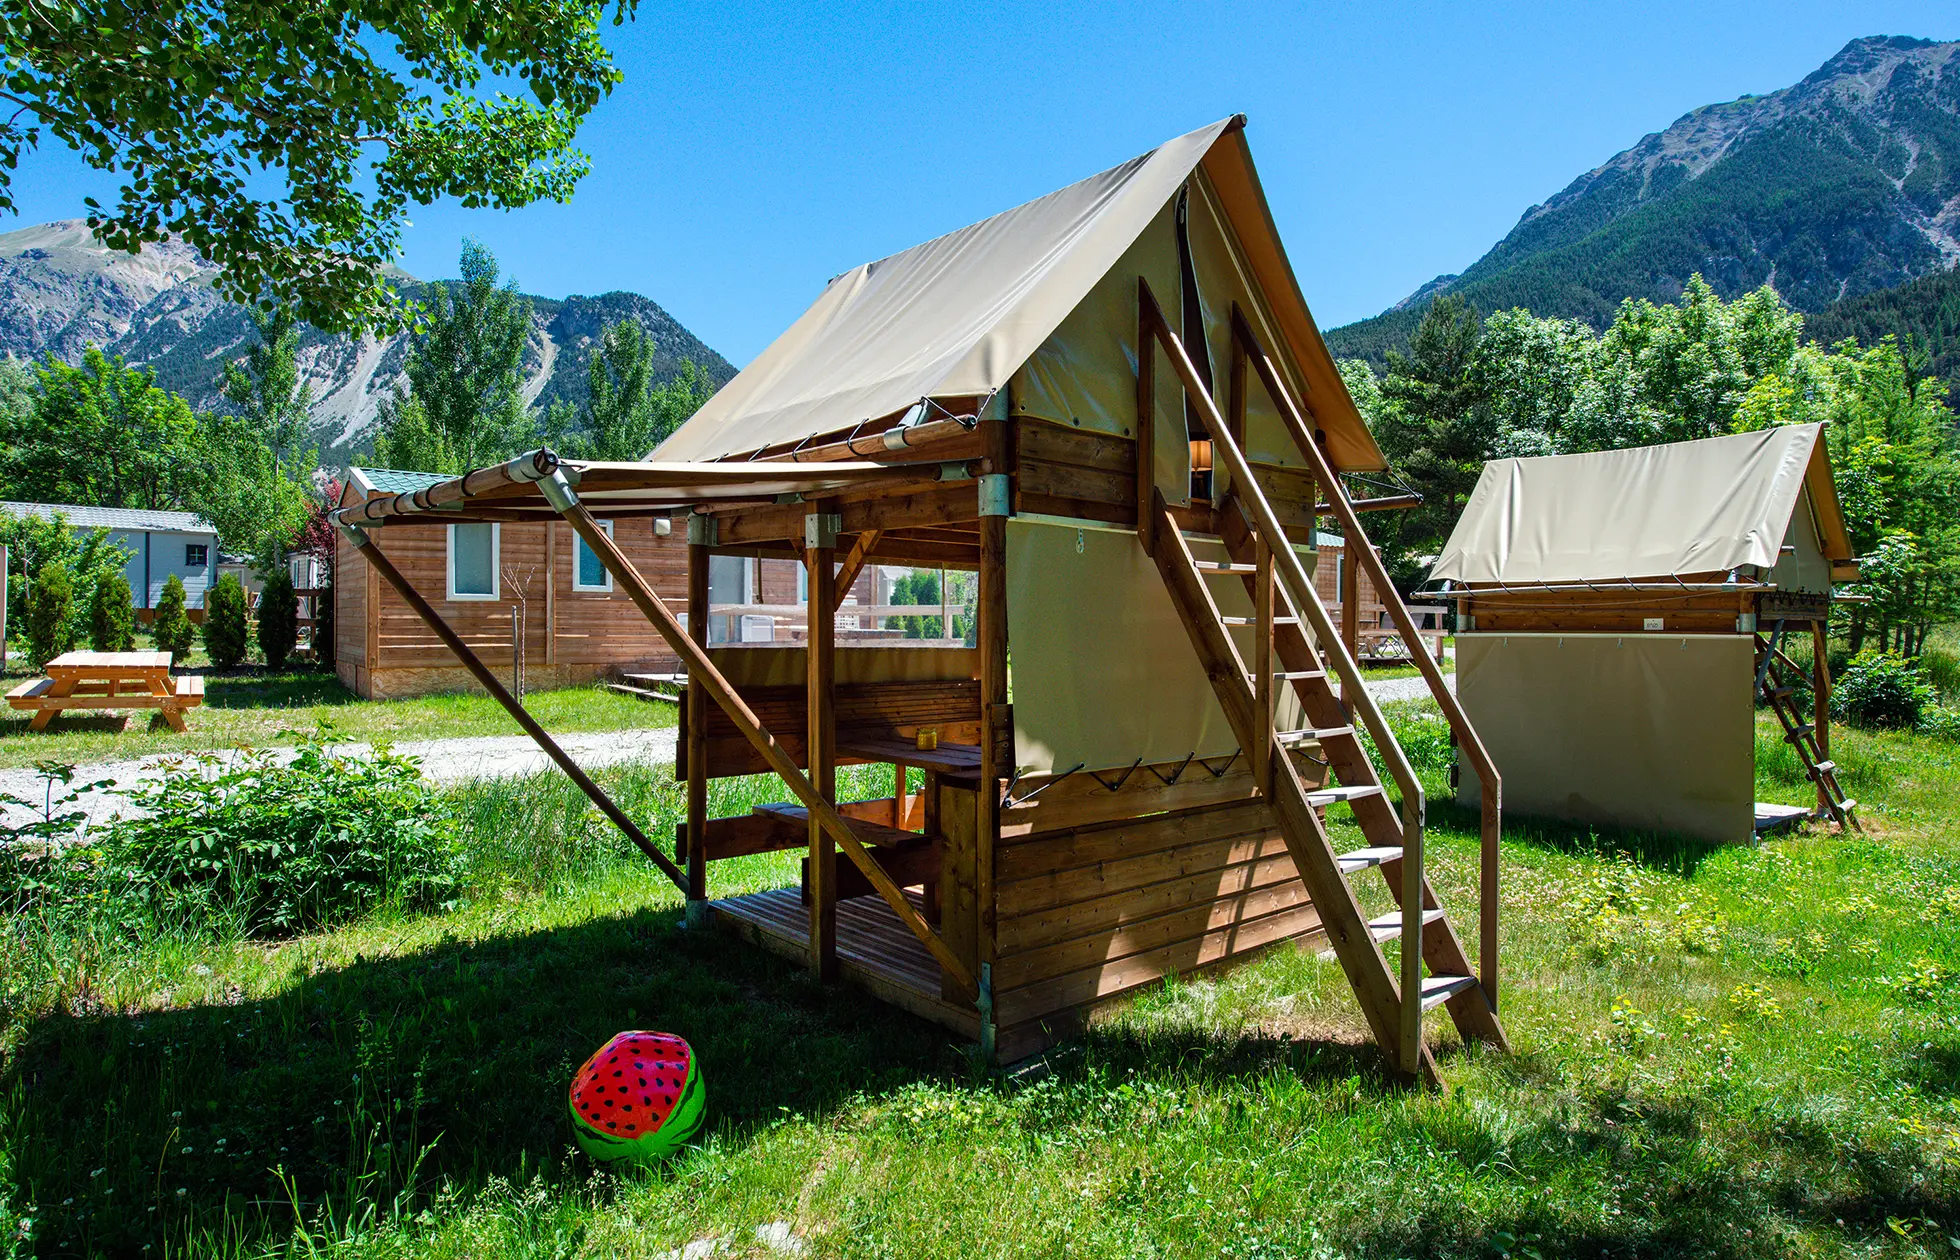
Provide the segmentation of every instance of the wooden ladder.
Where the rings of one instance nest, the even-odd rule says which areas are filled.
[[[1211,434],[1215,464],[1231,477],[1230,499],[1216,512],[1229,562],[1199,562],[1160,490],[1153,485],[1139,528],[1235,735],[1246,752],[1290,854],[1375,1036],[1402,1072],[1441,1085],[1423,1030],[1424,1013],[1445,1005],[1462,1037],[1509,1048],[1500,1021],[1423,869],[1423,790],[1326,610],[1236,441],[1146,287],[1139,286],[1143,329],[1162,343]],[[1399,910],[1373,919],[1365,917],[1349,878],[1371,868],[1381,870]],[[1349,804],[1367,843],[1351,852],[1336,852],[1319,810],[1337,801]],[[1243,581],[1256,611],[1251,618],[1224,616],[1207,582],[1220,577]],[[1309,725],[1301,730],[1279,730],[1272,711],[1275,682],[1293,688]],[[1317,746],[1331,774],[1332,786],[1310,790],[1300,776],[1293,749]],[[1367,730],[1391,771],[1402,799],[1399,815],[1366,753],[1356,723]],[[1254,633],[1250,664],[1230,633],[1233,625],[1249,625]],[[1382,944],[1401,939],[1400,973],[1388,963]],[[1345,698],[1334,693],[1329,667],[1345,682]]]
[[[1793,747],[1818,792],[1819,802],[1841,829],[1863,831],[1855,813],[1857,802],[1847,797],[1836,776],[1836,764],[1825,756],[1818,745],[1815,723],[1805,721],[1793,702],[1803,683],[1803,671],[1780,650],[1786,622],[1778,619],[1771,634],[1755,633],[1755,685],[1783,727],[1785,741]]]

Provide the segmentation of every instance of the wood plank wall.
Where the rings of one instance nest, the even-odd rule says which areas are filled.
[[[1538,592],[1489,592],[1458,599],[1459,614],[1472,615],[1476,633],[1649,633],[1738,634],[1738,616],[1755,611],[1753,593],[1704,592],[1678,594],[1605,590],[1592,591]],[[1660,626],[1648,630],[1648,619],[1659,619]]]
[[[1135,525],[1135,441],[1125,438],[1024,417],[1015,422],[1017,511],[1102,521],[1122,525]],[[1310,531],[1314,522],[1315,488],[1311,476],[1302,470],[1255,464],[1253,469],[1281,521],[1290,530]]]
[[[1104,999],[1170,975],[1226,962],[1281,940],[1316,933],[1320,922],[1265,802],[1244,801],[1001,839],[996,861],[999,957],[994,972],[999,1023],[1005,1027]]]

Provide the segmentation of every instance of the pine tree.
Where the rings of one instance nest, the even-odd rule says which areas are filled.
[[[26,631],[30,659],[36,668],[41,668],[49,661],[75,647],[76,639],[72,623],[73,603],[73,583],[67,567],[50,561],[41,567],[30,589],[26,605]]]
[[[158,650],[170,652],[180,661],[189,655],[196,637],[196,631],[188,617],[186,609],[186,592],[180,577],[173,573],[166,580],[155,610],[151,628],[152,638]]]
[[[285,569],[278,569],[268,576],[262,589],[257,618],[257,637],[263,659],[268,669],[277,670],[284,667],[292,653],[297,640],[298,622],[298,602],[289,574]]]
[[[103,572],[97,575],[90,607],[90,637],[93,650],[109,652],[127,651],[133,648],[135,640],[135,622],[132,593],[126,577],[120,573]]]
[[[244,659],[248,645],[247,602],[243,587],[235,573],[227,573],[206,594],[202,635],[206,651],[214,666],[221,669],[232,669]]]

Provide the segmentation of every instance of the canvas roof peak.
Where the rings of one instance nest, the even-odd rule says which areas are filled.
[[[648,458],[666,461],[703,461],[781,450],[837,434],[888,426],[926,400],[988,399],[1001,390],[1104,279],[1198,171],[1202,171],[1241,249],[1250,280],[1271,317],[1271,353],[1303,393],[1337,468],[1368,471],[1385,465],[1318,333],[1280,243],[1244,138],[1244,115],[1233,115],[1168,141],[1153,150],[1069,186],[836,276],[801,316]]]
[[[1488,462],[1430,576],[1431,580],[1524,587],[1553,583],[1680,578],[1729,572],[1747,564],[1766,571],[1776,566],[1793,515],[1807,492],[1823,553],[1834,562],[1853,558],[1819,424],[1805,424],[1668,444],[1566,455],[1502,459]]]

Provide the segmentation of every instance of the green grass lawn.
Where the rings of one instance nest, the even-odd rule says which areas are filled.
[[[1869,828],[1863,837],[1818,830],[1733,848],[1509,822],[1504,854],[1504,1010],[1513,1056],[1457,1048],[1436,1019],[1449,1095],[1410,1093],[1387,1081],[1336,966],[1287,946],[1218,978],[1166,983],[1029,1069],[989,1075],[935,1029],[846,989],[827,990],[757,949],[680,928],[678,894],[601,825],[560,778],[485,784],[458,791],[476,862],[468,902],[445,914],[375,915],[337,931],[267,945],[169,936],[134,947],[105,930],[9,924],[0,1046],[0,1237],[26,1217],[42,1254],[652,1257],[718,1238],[726,1255],[767,1255],[756,1229],[783,1221],[809,1256],[1622,1257],[1950,1256],[1960,1243],[1960,747],[1909,735],[1836,731],[1833,749]],[[572,1152],[564,1098],[571,1070],[609,1034],[631,1026],[674,1030],[695,1044],[708,1081],[709,1127],[699,1148],[659,1171],[605,1173]],[[1430,850],[1446,903],[1472,923],[1476,819],[1435,805]],[[664,832],[683,806],[665,771],[627,768],[608,775],[629,808]],[[716,893],[793,882],[793,854],[717,864]],[[1762,793],[1801,802],[1809,788],[1766,724],[1758,740]],[[772,794],[766,783],[718,784],[717,814]],[[1363,885],[1371,912],[1388,905],[1378,880]]]
[[[273,673],[248,668],[229,673],[208,673],[204,705],[186,713],[187,732],[173,732],[155,712],[139,710],[128,716],[78,711],[57,716],[46,731],[29,730],[31,714],[0,709],[0,768],[31,766],[42,759],[78,763],[126,759],[160,753],[292,743],[288,730],[311,730],[319,721],[330,721],[344,739],[403,741],[522,733],[505,711],[489,696],[457,694],[374,701],[362,700],[330,673],[302,669]],[[529,693],[525,706],[551,731],[568,732],[673,726],[674,707],[594,686]],[[39,677],[22,663],[10,663],[9,676]]]

